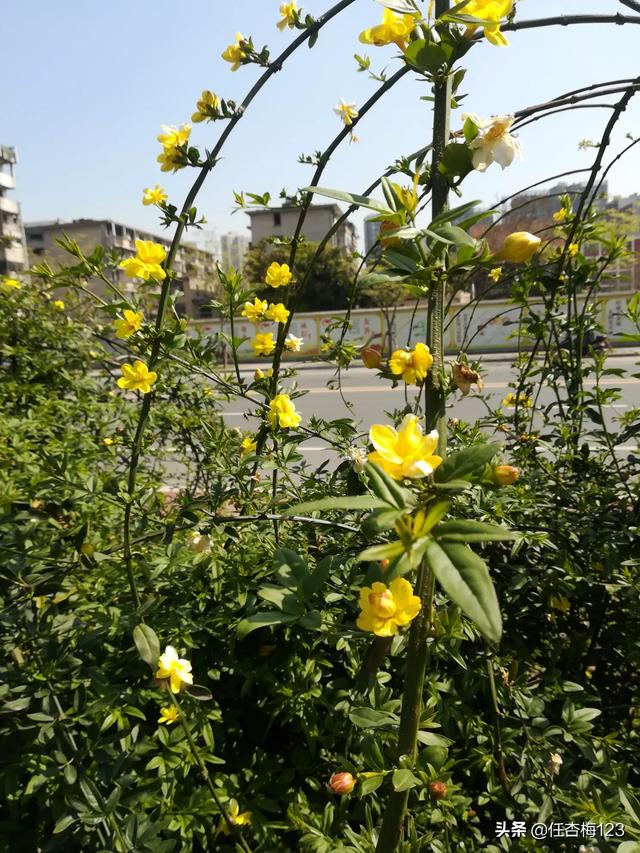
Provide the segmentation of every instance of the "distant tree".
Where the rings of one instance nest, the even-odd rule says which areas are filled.
[[[314,264],[310,275],[298,297],[297,311],[311,311],[342,310],[347,308],[349,301],[349,294],[356,271],[355,261],[352,256],[337,248],[328,247],[321,254]],[[271,243],[265,238],[247,253],[243,267],[244,278],[246,286],[255,287],[258,295],[262,298],[274,299],[274,292],[272,288],[262,287],[267,267],[273,262],[287,263],[290,250],[288,245]],[[294,273],[296,281],[302,282],[318,247],[318,243],[304,242],[298,248]]]

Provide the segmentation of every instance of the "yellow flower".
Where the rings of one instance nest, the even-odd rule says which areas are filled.
[[[172,646],[167,646],[163,655],[159,656],[158,667],[155,677],[158,679],[169,679],[171,691],[175,694],[179,693],[184,683],[189,685],[193,684],[193,677],[191,673],[192,666],[188,660],[179,658],[176,649]]]
[[[218,114],[220,107],[220,98],[214,93],[209,90],[204,90],[200,98],[197,102],[196,107],[197,111],[192,114],[192,122],[199,123],[203,121],[209,120],[214,116]]]
[[[124,260],[118,265],[129,278],[140,278],[146,281],[150,279],[163,280],[167,275],[161,265],[167,255],[163,246],[150,240],[142,240],[136,239],[136,256]]]
[[[201,533],[199,530],[193,530],[188,533],[186,537],[190,549],[195,553],[209,553],[211,550],[211,539],[209,535]]]
[[[265,316],[274,322],[279,323],[286,323],[290,313],[283,303],[271,303],[266,311]]]
[[[568,247],[568,252],[571,257],[575,257],[578,254],[579,250],[579,245],[576,243],[571,243]]]
[[[278,425],[282,428],[295,428],[301,423],[301,417],[297,412],[293,403],[288,395],[284,394],[277,394],[270,402],[267,417],[272,426]]]
[[[293,352],[299,352],[303,346],[304,342],[303,338],[297,337],[292,334],[288,334],[286,338],[284,343],[287,350]]]
[[[168,197],[164,189],[157,183],[153,188],[147,188],[143,190],[143,197],[142,202],[144,206],[154,205],[158,205],[165,201]]]
[[[272,332],[267,333],[258,333],[252,343],[252,345],[255,355],[259,356],[261,355],[268,356],[275,350],[275,343]]]
[[[57,310],[63,311],[65,308],[65,304],[63,300],[55,300],[53,304],[54,308]]]
[[[236,41],[235,45],[229,45],[221,55],[223,59],[231,64],[231,71],[236,71],[240,66],[247,55],[242,46],[245,40],[241,33],[236,33]]]
[[[265,279],[266,284],[272,287],[276,288],[287,285],[291,282],[292,274],[288,265],[286,264],[281,264],[277,262],[271,263],[266,272]]]
[[[21,289],[21,283],[16,279],[5,277],[0,282],[0,289],[3,293],[8,294],[13,290]]]
[[[161,171],[176,171],[185,166],[184,157],[179,149],[187,145],[191,131],[191,126],[186,124],[181,127],[162,125],[163,132],[156,137],[163,147],[163,151],[157,156],[157,161],[161,163]]]
[[[394,351],[388,362],[389,368],[394,375],[401,375],[404,381],[408,384],[414,384],[418,385],[422,383],[426,377],[428,371],[432,366],[433,362],[433,358],[428,347],[422,343],[418,343],[413,351],[398,350]]]
[[[553,214],[553,221],[560,223],[564,222],[567,217],[568,213],[567,208],[561,208]]]
[[[539,249],[541,245],[541,239],[528,232],[514,232],[506,237],[500,250],[494,257],[516,263],[523,263],[531,260],[533,256]]]
[[[109,437],[105,437],[102,441],[105,446],[109,446],[113,444],[113,439]]]
[[[255,297],[254,303],[249,302],[245,302],[244,308],[241,314],[241,316],[248,318],[252,322],[257,322],[262,318],[268,306],[267,300],[261,300],[257,297]]]
[[[368,436],[376,451],[369,454],[369,461],[378,465],[394,479],[400,480],[406,477],[415,479],[428,476],[442,463],[442,458],[435,454],[438,444],[438,432],[434,430],[425,436],[416,415],[406,415],[398,431],[391,426],[383,425],[372,425]]]
[[[250,825],[251,821],[251,812],[239,813],[239,805],[235,799],[230,799],[227,808],[227,812],[234,826]],[[230,835],[232,830],[228,825],[225,819],[223,818],[218,826],[216,833],[216,838],[219,834]]]
[[[362,32],[359,37],[360,42],[377,46],[382,46],[394,43],[404,52],[406,48],[406,42],[420,16],[412,14],[398,15],[390,9],[384,8],[382,23]]]
[[[515,407],[516,403],[521,407],[530,408],[533,406],[533,402],[532,398],[522,391],[517,398],[513,392],[509,392],[506,397],[502,402],[502,405],[509,407]]]
[[[137,312],[127,309],[123,310],[123,318],[116,318],[113,323],[116,335],[120,339],[127,339],[140,329],[144,316],[142,311]]]
[[[161,708],[160,712],[160,716],[158,719],[158,723],[162,723],[168,725],[170,725],[174,723],[180,718],[180,714],[175,706],[171,705],[171,706]]]
[[[118,387],[128,390],[139,390],[144,394],[151,392],[151,386],[157,381],[157,373],[152,371],[148,371],[147,365],[141,361],[135,361],[133,365],[128,364],[124,364],[120,367],[124,376],[117,381]]]
[[[276,25],[279,30],[283,32],[286,27],[295,28],[298,10],[297,3],[293,0],[293,2],[282,3],[279,8],[281,19]]]
[[[502,267],[497,267],[489,272],[489,276],[494,282],[498,282],[502,275]]]
[[[387,637],[395,635],[399,627],[409,624],[419,613],[421,606],[421,599],[414,594],[411,585],[406,579],[400,577],[392,580],[389,586],[381,582],[374,582],[371,587],[363,587],[360,592],[359,605],[361,612],[356,621],[357,627],[364,631],[371,631],[378,636]]]
[[[335,113],[340,117],[344,124],[344,125],[348,127],[352,125],[353,119],[357,118],[359,114],[357,109],[355,107],[355,103],[348,103],[341,99],[337,105],[333,108]]]
[[[519,479],[519,469],[510,465],[497,465],[493,471],[493,479],[495,484],[501,487],[512,485]]]
[[[500,30],[500,25],[513,10],[513,0],[471,0],[461,11],[462,13],[491,23],[483,25],[484,34],[488,41],[495,46],[502,47],[510,45],[508,40]],[[477,26],[472,25],[467,28],[466,35],[470,37],[477,30]]]
[[[245,454],[254,453],[257,449],[257,442],[250,436],[248,436],[243,439],[241,446],[242,451],[243,455]]]
[[[469,113],[463,113],[460,118],[464,121],[468,119],[478,128],[478,135],[470,142],[469,147],[472,152],[472,165],[475,170],[483,172],[494,162],[498,163],[503,169],[512,164],[515,157],[520,155],[521,151],[519,140],[509,132],[514,120],[514,115],[495,116],[489,119],[481,119],[477,115]]]

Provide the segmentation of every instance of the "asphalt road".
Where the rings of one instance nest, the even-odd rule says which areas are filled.
[[[310,392],[296,400],[296,407],[303,418],[303,425],[313,415],[328,419],[353,417],[362,431],[366,432],[372,423],[389,422],[384,412],[404,406],[405,394],[404,385],[393,389],[388,381],[379,378],[375,372],[359,366],[342,373],[342,395],[353,405],[352,409],[347,408],[339,391],[327,386],[334,378],[333,371],[324,367],[301,365],[297,377],[298,387]],[[514,381],[516,375],[510,361],[500,360],[494,355],[484,357],[483,363],[486,371],[484,395],[495,408],[509,392],[509,383]],[[640,405],[640,381],[629,375],[621,379],[615,376],[604,376],[600,386],[620,389],[621,401],[605,407],[605,417],[609,423],[632,407]],[[235,426],[247,431],[256,431],[258,420],[250,415],[252,405],[246,401],[237,400],[223,406],[224,417],[229,426]],[[463,398],[459,395],[449,410],[450,416],[472,422],[487,412],[486,406],[473,391],[468,397]],[[630,374],[640,372],[640,351],[613,351],[607,366],[626,369]],[[335,463],[335,455],[319,438],[312,438],[301,447],[311,462],[319,464],[326,458]],[[544,390],[538,402],[542,405],[552,400],[552,393]],[[248,376],[252,376],[255,366],[251,365],[241,370]],[[619,448],[623,452],[634,450],[635,446]]]

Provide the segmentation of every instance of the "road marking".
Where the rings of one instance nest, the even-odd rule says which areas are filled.
[[[226,411],[222,413],[227,416],[243,416],[251,413],[247,412],[226,412]]]

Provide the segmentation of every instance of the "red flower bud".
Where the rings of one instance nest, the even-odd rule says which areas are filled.
[[[381,363],[381,353],[379,347],[369,346],[363,348],[360,353],[361,358],[365,366],[369,369],[375,369],[379,367]]]
[[[329,787],[334,794],[345,795],[352,792],[356,784],[356,780],[350,772],[339,772],[333,774],[330,778],[329,783]]]
[[[428,788],[429,793],[432,799],[437,800],[443,799],[447,795],[448,791],[448,787],[444,782],[440,781],[437,781],[429,783]]]

